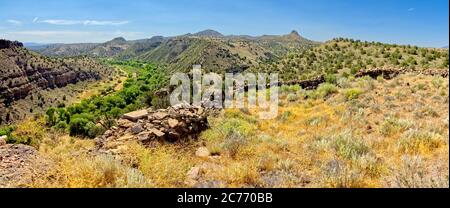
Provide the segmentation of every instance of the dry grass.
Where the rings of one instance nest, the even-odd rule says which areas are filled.
[[[139,144],[132,143],[127,146],[127,154],[117,158],[90,154],[87,150],[94,146],[92,141],[74,139],[66,136],[52,136],[43,140],[40,151],[55,162],[55,168],[47,177],[35,182],[31,187],[186,187],[195,185],[186,181],[188,171],[193,167],[201,167],[199,184],[217,184],[213,187],[325,187],[344,188],[367,187],[448,187],[449,158],[448,135],[448,80],[437,77],[404,75],[391,80],[369,80],[365,78],[350,81],[340,87],[330,86],[322,87],[316,92],[306,92],[300,89],[286,89],[282,97],[286,99],[292,95],[317,94],[313,98],[303,99],[301,95],[296,99],[283,100],[277,119],[267,120],[258,120],[258,109],[226,110],[222,115],[210,119],[212,128],[202,134],[200,140],[182,144],[165,144],[148,150]],[[195,149],[200,146],[206,146],[215,157],[204,159],[195,157]],[[423,83],[422,90],[417,90],[417,83]]]

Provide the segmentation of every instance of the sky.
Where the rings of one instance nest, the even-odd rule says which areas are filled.
[[[232,34],[239,35],[287,34],[294,29],[306,38],[318,41],[325,41],[337,37],[344,37],[370,41],[378,41],[387,43],[408,44],[426,47],[441,47],[449,45],[449,0],[225,0],[221,1],[213,0],[63,0],[0,0],[0,38],[24,42],[55,43],[103,42],[120,36],[131,40],[151,37],[157,35],[172,36],[196,32],[207,29],[214,29],[226,35]]]

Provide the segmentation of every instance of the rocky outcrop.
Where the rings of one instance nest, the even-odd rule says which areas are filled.
[[[209,127],[207,117],[212,110],[199,107],[184,105],[185,106],[172,107],[154,111],[150,109],[146,111],[138,111],[127,114],[121,119],[117,120],[117,126],[112,128],[106,132],[100,137],[96,139],[96,148],[101,151],[112,153],[120,153],[120,146],[128,141],[137,141],[147,146],[151,146],[158,142],[176,142],[182,140],[197,138],[200,133]]]

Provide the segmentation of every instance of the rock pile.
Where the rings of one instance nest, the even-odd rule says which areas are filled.
[[[145,145],[151,146],[156,142],[174,142],[186,139],[194,139],[203,131],[209,127],[207,117],[211,110],[200,107],[186,106],[172,107],[166,109],[162,109],[154,111],[150,109],[132,112],[124,115],[122,118],[117,121],[117,126],[113,127],[107,131],[100,137],[96,139],[97,149],[102,150],[112,150],[113,153],[123,142],[130,141],[137,141]]]
[[[445,78],[447,78],[449,74],[449,70],[447,69],[425,69],[421,70],[406,68],[391,68],[388,67],[384,68],[377,68],[358,72],[355,76],[356,77],[361,77],[368,76],[375,79],[380,76],[381,76],[386,79],[390,79],[395,77],[401,74],[409,73],[413,73],[426,75],[433,76],[441,76]]]
[[[325,78],[323,75],[311,79],[305,80],[296,80],[284,82],[283,82],[278,85],[298,85],[302,87],[302,89],[310,90],[315,89],[321,84],[325,82]]]

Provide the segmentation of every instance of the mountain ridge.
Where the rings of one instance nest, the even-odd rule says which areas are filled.
[[[280,35],[244,36],[226,35],[211,29],[207,29],[196,33],[170,37],[157,36],[147,39],[128,41],[122,37],[118,37],[104,43],[94,44],[85,43],[79,44],[65,44],[51,45],[46,48],[35,51],[48,56],[65,57],[81,56],[86,55],[101,58],[114,58],[122,60],[134,60],[147,61],[169,65],[170,71],[185,71],[190,69],[192,65],[199,64],[203,65],[208,71],[242,71],[261,61],[267,61],[276,59],[286,54],[293,49],[312,47],[318,43],[302,37],[298,32],[294,31],[288,34]]]

